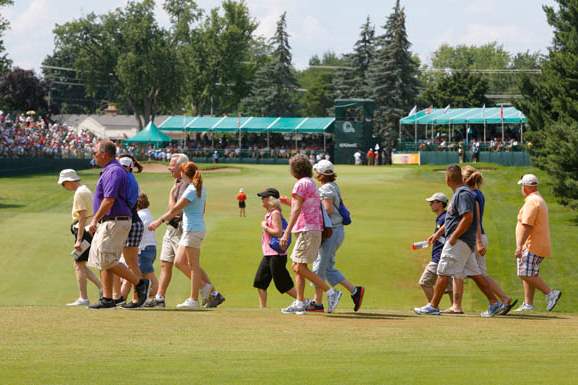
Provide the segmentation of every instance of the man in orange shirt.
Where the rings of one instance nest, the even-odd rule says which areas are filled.
[[[367,165],[369,166],[373,166],[374,164],[375,155],[371,147],[367,153]]]
[[[543,259],[551,255],[551,248],[548,213],[548,208],[545,201],[538,191],[538,178],[532,174],[525,174],[518,182],[521,187],[521,193],[526,199],[518,214],[516,229],[516,247],[515,256],[517,260],[517,275],[522,279],[525,300],[523,305],[516,309],[517,312],[534,311],[533,303],[535,288],[541,291],[546,295],[547,311],[552,311],[561,297],[561,291],[551,289],[539,276],[539,267]]]
[[[246,217],[246,213],[245,211],[246,207],[246,203],[247,197],[245,193],[243,188],[240,188],[239,192],[236,196],[236,197],[240,211],[240,217]]]

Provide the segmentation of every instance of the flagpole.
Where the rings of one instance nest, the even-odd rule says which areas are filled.
[[[415,122],[414,125],[414,141],[417,145],[417,122]]]

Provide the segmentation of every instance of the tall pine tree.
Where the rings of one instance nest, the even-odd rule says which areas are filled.
[[[375,29],[368,16],[365,23],[361,26],[361,32],[359,40],[354,44],[354,52],[344,56],[348,66],[340,68],[336,73],[334,84],[337,98],[368,98],[372,96],[372,92],[369,80],[369,68],[375,57]]]
[[[249,114],[264,116],[295,116],[298,110],[297,95],[298,84],[292,64],[291,48],[289,44],[289,36],[286,30],[286,13],[284,13],[278,22],[275,34],[270,42],[273,49],[270,62],[259,69],[256,74],[253,82],[251,94],[244,102],[244,111]]]
[[[554,29],[553,44],[543,65],[542,74],[538,79],[525,78],[521,87],[524,98],[518,104],[519,108],[527,114],[531,131],[527,137],[532,143],[531,151],[536,165],[549,173],[553,179],[553,192],[562,204],[578,209],[578,0],[557,0],[558,8],[548,6],[544,7],[548,22]]]
[[[418,90],[418,64],[409,51],[411,44],[408,40],[405,25],[405,13],[398,0],[392,13],[388,18],[384,27],[386,33],[378,38],[376,57],[370,69],[370,82],[376,106],[374,125],[375,134],[381,139],[386,153],[386,161],[391,162],[391,152],[394,146],[400,120],[414,105]]]

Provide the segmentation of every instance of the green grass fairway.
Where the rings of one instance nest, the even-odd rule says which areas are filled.
[[[337,264],[350,281],[368,288],[361,314],[351,313],[352,304],[346,294],[334,315],[283,316],[278,309],[291,301],[270,288],[268,310],[260,311],[252,281],[260,256],[260,222],[264,213],[255,194],[270,185],[288,194],[293,183],[286,166],[245,165],[204,175],[209,194],[206,219],[208,234],[202,250],[202,264],[227,300],[217,311],[185,312],[172,309],[187,296],[189,283],[176,271],[167,298],[170,309],[163,311],[92,311],[63,307],[77,296],[71,257],[72,240],[69,229],[72,194],[56,184],[57,175],[0,179],[0,384],[297,384],[575,384],[578,377],[578,316],[578,272],[576,265],[578,214],[556,204],[546,185],[541,189],[550,207],[553,256],[542,264],[542,275],[548,283],[565,292],[554,313],[542,313],[544,299],[537,293],[536,314],[480,319],[478,315],[487,305],[473,284],[467,281],[464,303],[467,316],[417,317],[409,309],[426,302],[416,283],[431,250],[410,251],[410,243],[427,238],[433,228],[433,215],[423,198],[438,190],[450,194],[443,180],[443,167],[337,167],[338,179],[354,222],[346,228],[346,241],[338,253]],[[487,205],[484,225],[489,236],[488,266],[491,275],[513,296],[521,299],[522,287],[516,276],[513,256],[516,215],[523,200],[516,182],[527,169],[486,166],[492,169],[484,170]],[[143,191],[149,195],[154,215],[164,212],[171,181],[169,174],[145,173],[137,177]],[[247,218],[239,218],[234,196],[242,186],[249,195]],[[92,170],[80,173],[92,190],[99,172]],[[97,292],[91,287],[91,299],[96,300]],[[534,170],[544,182],[548,177]],[[158,242],[162,237],[163,227],[157,233]]]

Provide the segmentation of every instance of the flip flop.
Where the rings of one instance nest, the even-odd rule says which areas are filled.
[[[462,311],[456,311],[450,308],[450,309],[443,310],[441,313],[444,314],[455,314],[453,315],[460,314],[464,314],[464,312]]]
[[[500,312],[500,315],[507,315],[514,306],[518,303],[518,299],[514,299],[514,300],[509,303],[511,304],[506,305],[506,306],[502,312]]]

